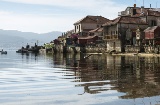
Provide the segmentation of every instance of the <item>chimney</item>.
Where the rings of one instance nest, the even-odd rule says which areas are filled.
[[[150,7],[151,9],[151,5],[150,3]]]

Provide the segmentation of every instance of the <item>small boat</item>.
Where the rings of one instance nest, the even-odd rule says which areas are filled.
[[[1,51],[1,54],[7,54],[7,51]]]
[[[19,50],[15,52],[17,53],[28,53],[28,50],[24,49],[19,49]]]

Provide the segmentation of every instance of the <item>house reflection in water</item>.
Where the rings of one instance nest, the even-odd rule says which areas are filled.
[[[117,82],[117,84],[115,84],[115,88],[111,88],[120,91],[118,92],[123,92],[127,94],[123,96],[120,97],[123,98],[139,98],[155,96],[160,95],[159,88],[160,90],[160,84],[159,86],[160,80],[160,74],[159,68],[160,68],[159,64],[160,62],[160,58],[152,57],[145,58],[141,57],[133,57],[131,60],[131,57],[125,57],[123,62],[126,62],[123,64],[128,66],[123,66],[121,70],[120,76]]]
[[[73,82],[77,82],[76,88],[77,87],[84,87],[84,92],[78,95],[82,95],[86,93],[95,94],[100,93],[111,90],[115,90],[120,93],[124,93],[123,96],[119,96],[119,98],[126,99],[132,99],[137,98],[150,97],[160,95],[160,67],[159,62],[160,64],[160,58],[158,57],[150,57],[128,56],[121,56],[99,55],[93,55],[88,58],[89,59],[84,59],[83,55],[79,54],[72,54],[63,56],[57,55],[55,55],[54,60],[55,64],[61,65],[65,65],[65,66],[69,71],[73,72],[74,80]]]

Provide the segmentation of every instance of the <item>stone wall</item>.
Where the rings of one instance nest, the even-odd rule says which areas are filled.
[[[116,40],[114,41],[108,41],[107,44],[107,52],[109,52],[113,50],[116,50],[116,52],[121,52],[121,41],[120,40]]]

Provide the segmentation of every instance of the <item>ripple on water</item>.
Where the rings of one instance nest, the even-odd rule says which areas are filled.
[[[154,105],[160,103],[159,90],[159,64],[160,59],[155,58],[150,60],[146,59],[141,59],[141,61],[135,61],[140,58],[126,58],[118,56],[111,56],[103,57],[94,55],[89,58],[81,61],[79,54],[76,62],[77,66],[71,64],[76,60],[71,57],[67,58],[69,56],[51,55],[53,56],[43,55],[34,55],[30,54],[29,56],[25,55],[17,54],[15,52],[11,52],[4,56],[0,55],[0,103],[4,105],[58,105],[60,104],[67,105],[116,105],[122,104],[123,105],[150,105],[150,103]]]

